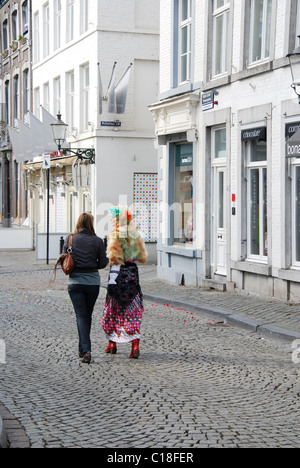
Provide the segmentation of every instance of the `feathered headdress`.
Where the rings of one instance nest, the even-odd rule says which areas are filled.
[[[113,206],[109,211],[110,216],[117,221],[115,222],[119,224],[124,224],[126,221],[127,225],[133,218],[133,216],[131,212],[124,206]]]

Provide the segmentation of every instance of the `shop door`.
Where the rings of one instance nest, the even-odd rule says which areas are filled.
[[[212,270],[213,275],[220,275],[225,276],[227,275],[226,252],[227,239],[226,218],[226,167],[213,167],[213,198],[212,233],[213,248],[212,249]]]
[[[213,205],[212,228],[212,238],[213,242],[212,255],[212,270],[213,275],[220,275],[225,276],[227,275],[226,252],[227,239],[226,216],[226,167],[217,167],[219,166],[213,168]]]

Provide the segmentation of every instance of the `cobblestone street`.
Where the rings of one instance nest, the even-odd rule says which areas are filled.
[[[129,359],[129,345],[119,345],[117,354],[113,356],[104,354],[106,342],[101,326],[101,318],[106,291],[103,287],[95,309],[92,332],[93,360],[92,365],[83,365],[77,357],[77,331],[72,305],[67,293],[67,278],[58,270],[56,282],[51,285],[52,267],[31,264],[33,254],[28,254],[28,264],[18,264],[22,254],[12,257],[0,253],[0,338],[6,346],[6,363],[0,363],[0,401],[22,424],[33,448],[77,447],[118,448],[173,448],[240,447],[245,448],[266,447],[300,447],[300,429],[298,421],[300,406],[300,365],[292,361],[292,341],[266,336],[230,323],[219,323],[211,314],[148,299],[151,291],[153,297],[160,292],[151,289],[154,283],[153,274],[155,267],[148,266],[140,269],[142,287],[149,295],[145,300],[145,309],[142,327],[141,356],[137,361]],[[105,270],[101,275],[104,286],[108,274]],[[213,293],[210,298],[217,296],[224,300],[224,293]]]

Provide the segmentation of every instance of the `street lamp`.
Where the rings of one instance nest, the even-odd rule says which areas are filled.
[[[54,140],[58,147],[59,153],[61,150],[62,146],[66,139],[66,134],[68,125],[63,122],[61,118],[61,114],[59,113],[58,112],[57,118],[57,122],[53,124],[51,124]]]
[[[292,85],[291,85],[298,97],[299,103],[300,105],[300,44],[299,46],[295,48],[295,50],[287,55],[287,56],[289,60],[292,78]],[[298,37],[300,41],[300,36],[298,36]]]
[[[77,156],[77,159],[88,160],[90,164],[95,164],[95,148],[90,148],[86,149],[86,148],[73,149],[69,148],[61,148],[66,140],[66,134],[68,125],[62,121],[60,111],[57,116],[57,120],[56,123],[51,124],[53,135],[54,141],[58,148],[59,153],[63,152],[63,155],[73,154]],[[49,234],[50,212],[50,166],[49,164],[47,175],[47,248],[46,246],[47,254],[47,264],[49,264]]]
[[[57,116],[57,123],[51,124],[53,135],[54,140],[58,147],[60,153],[62,150],[63,155],[72,154],[76,155],[78,159],[84,160],[88,160],[91,164],[95,164],[95,148],[80,148],[76,149],[66,148],[62,148],[63,143],[66,141],[66,134],[68,125],[62,121],[60,111]]]

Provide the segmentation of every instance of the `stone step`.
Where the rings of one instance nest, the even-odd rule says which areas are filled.
[[[226,283],[224,278],[224,280],[208,279],[204,279],[202,282],[202,287],[213,289],[221,292],[225,292],[226,290]]]

